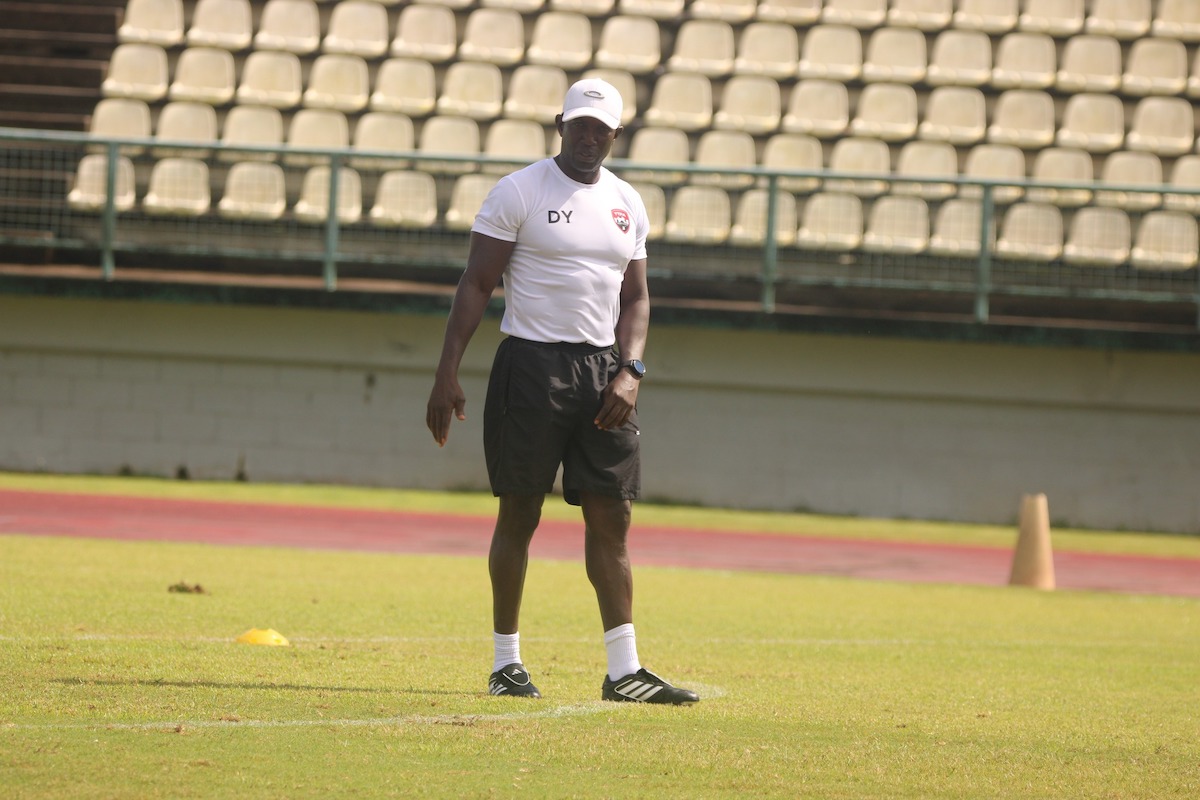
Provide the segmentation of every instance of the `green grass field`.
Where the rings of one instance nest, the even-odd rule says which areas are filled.
[[[1200,601],[1176,598],[980,587],[912,585],[815,577],[638,567],[636,571],[639,649],[646,666],[702,693],[702,703],[685,709],[600,703],[604,656],[595,604],[581,564],[537,560],[531,565],[523,621],[523,654],[546,698],[540,702],[493,698],[484,693],[491,654],[489,593],[482,559],[43,538],[0,535],[0,787],[11,798],[273,797],[792,798],[1195,798],[1200,789]],[[282,487],[240,487],[245,496],[229,498],[228,488],[166,482],[73,481],[91,491],[220,493],[225,498],[302,502]],[[308,488],[303,498],[337,504],[433,504],[429,496]],[[235,637],[252,627],[277,629],[292,641],[286,649],[237,644]],[[782,516],[722,514],[722,521],[771,530]],[[1111,549],[1120,536],[1077,532],[1077,549]],[[888,523],[842,520],[837,534],[868,536]],[[939,526],[896,522],[890,533],[943,535]],[[1148,546],[1195,548],[1195,539],[1147,536]],[[645,517],[713,513],[646,508]],[[167,591],[178,582],[203,586],[203,595]],[[999,532],[959,527],[963,536],[987,540]],[[38,479],[3,475],[0,485],[12,488]],[[70,483],[43,479],[40,488],[66,488]]]

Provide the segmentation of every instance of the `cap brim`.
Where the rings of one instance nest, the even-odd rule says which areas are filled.
[[[599,109],[588,107],[580,107],[564,114],[562,118],[563,122],[567,122],[582,117],[590,117],[598,120],[611,129],[615,130],[621,126],[620,120]]]

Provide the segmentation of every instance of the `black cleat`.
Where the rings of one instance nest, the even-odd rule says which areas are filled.
[[[602,698],[607,701],[652,703],[657,704],[690,705],[698,702],[700,698],[696,693],[690,690],[676,687],[646,669],[642,668],[636,672],[614,681],[606,676],[603,684]]]
[[[542,694],[532,683],[529,673],[521,663],[513,663],[496,672],[492,673],[489,679],[488,690],[491,695],[521,697],[540,699]]]

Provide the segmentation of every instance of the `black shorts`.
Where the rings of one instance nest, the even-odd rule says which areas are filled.
[[[551,493],[560,463],[563,468],[564,500],[578,506],[582,491],[634,500],[640,496],[640,444],[636,410],[620,429],[601,431],[593,423],[601,403],[601,392],[621,367],[616,351],[587,344],[554,343],[548,344],[511,337],[499,344],[491,372],[484,410],[484,448],[492,490],[495,495]]]

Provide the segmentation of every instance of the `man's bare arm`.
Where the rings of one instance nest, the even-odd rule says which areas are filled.
[[[645,258],[629,262],[623,280],[620,297],[620,314],[615,330],[617,343],[622,361],[639,360],[643,357],[647,336],[650,312],[650,302],[646,273],[647,263]],[[604,391],[601,408],[597,412],[595,423],[600,429],[610,429],[619,427],[627,422],[636,405],[640,382],[627,370],[621,370]]]
[[[427,425],[439,446],[444,446],[448,438],[452,417],[465,421],[465,395],[458,381],[458,370],[467,346],[479,324],[507,266],[515,244],[472,232],[467,267],[457,287],[446,327],[442,351],[427,407]]]

